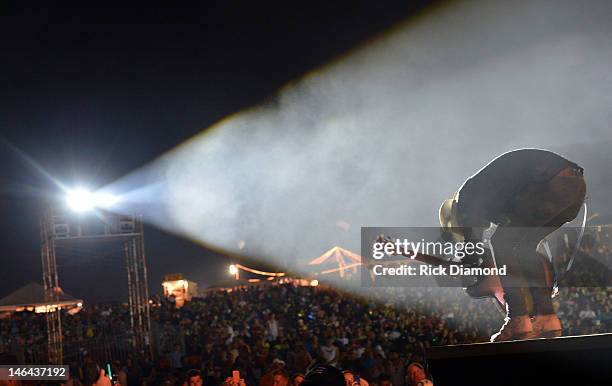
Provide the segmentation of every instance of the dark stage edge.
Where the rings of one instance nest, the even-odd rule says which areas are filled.
[[[593,385],[612,385],[612,333],[602,334],[492,343],[483,343],[433,347],[427,350],[426,354],[428,366],[433,378],[435,386],[467,385],[584,385],[587,380]]]

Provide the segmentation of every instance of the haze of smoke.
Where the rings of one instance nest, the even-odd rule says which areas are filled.
[[[548,148],[562,153],[590,170],[590,192],[609,191],[611,178],[601,182],[601,178],[611,174],[594,154],[606,154],[612,138],[608,123],[611,117],[612,95],[609,67],[612,57],[611,3],[603,1],[586,4],[568,1],[503,2],[471,1],[436,9],[404,24],[356,52],[285,87],[274,100],[227,119],[159,159],[146,170],[134,173],[119,183],[129,187],[161,182],[152,207],[156,225],[229,250],[237,250],[240,239],[245,241],[245,253],[267,257],[280,264],[315,257],[336,244],[358,252],[360,226],[436,226],[439,203],[453,193],[466,178],[500,153],[520,147]],[[599,211],[607,210],[604,195],[590,194]]]

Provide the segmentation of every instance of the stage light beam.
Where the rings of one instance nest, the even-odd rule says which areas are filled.
[[[334,245],[357,250],[361,247],[360,226],[383,224],[390,226],[437,226],[438,206],[477,168],[503,152],[524,147],[548,149],[583,163],[593,176],[606,176],[607,147],[612,139],[609,128],[609,69],[605,64],[612,61],[610,16],[612,3],[592,0],[588,7],[572,2],[533,1],[516,4],[500,1],[449,2],[448,6],[436,7],[355,50],[349,54],[290,83],[264,103],[226,117],[193,138],[108,186],[113,191],[122,192],[122,201],[145,208],[148,222],[223,253],[245,254],[309,277],[298,262],[309,261]],[[609,184],[605,178],[591,178],[590,200],[606,207]],[[356,285],[350,290],[365,293],[373,289]],[[581,21],[567,24],[569,15],[576,15]]]
[[[67,192],[66,201],[69,207],[76,212],[86,212],[98,208],[109,209],[119,201],[118,197],[109,193],[93,193],[85,189],[80,188],[73,190]]]

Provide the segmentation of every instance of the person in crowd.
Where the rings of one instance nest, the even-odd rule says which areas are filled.
[[[390,353],[385,375],[389,376],[393,384],[397,385],[401,385],[405,377],[405,362],[403,362],[398,352],[394,352],[396,351]]]
[[[175,344],[174,349],[170,355],[171,367],[174,369],[179,369],[183,367],[182,358],[183,360],[183,354],[182,349],[180,344]]]
[[[112,370],[114,374],[117,374],[117,378],[119,385],[124,386],[128,386],[127,375],[126,369],[122,367],[120,362],[118,361],[113,361],[111,367],[112,365]]]
[[[184,386],[203,386],[203,379],[201,371],[196,369],[192,369],[187,372],[186,377],[186,381],[184,382]]]
[[[409,386],[415,386],[421,381],[427,379],[427,373],[424,367],[421,363],[417,362],[413,362],[407,366],[406,371],[406,379],[405,383]]]
[[[312,356],[310,354],[306,349],[305,345],[301,342],[295,345],[295,350],[289,352],[292,357],[293,365],[297,371],[304,373],[308,367],[312,364],[313,360]]]
[[[268,318],[266,322],[266,330],[268,334],[269,340],[270,341],[276,341],[277,338],[279,333],[278,326],[278,322],[276,319],[275,315],[273,313],[268,315]]]
[[[241,377],[240,373],[236,371],[237,372],[232,371],[233,375],[231,377],[227,377],[224,383],[222,384],[225,386],[245,386],[247,385],[244,378]]]
[[[305,377],[306,376],[302,373],[297,373],[292,376],[291,383],[292,386],[298,386],[304,381]]]
[[[288,374],[283,370],[276,370],[273,374],[273,386],[288,386],[290,380]]]
[[[380,375],[378,379],[378,386],[393,386],[394,384],[390,375],[384,373]]]
[[[378,385],[384,374],[390,375],[394,386],[410,385],[406,363],[423,362],[422,352],[429,346],[481,342],[486,342],[496,329],[500,314],[493,304],[486,302],[477,305],[459,288],[373,288],[367,297],[359,298],[328,288],[281,284],[269,286],[255,286],[229,292],[219,291],[192,300],[179,310],[166,302],[151,309],[152,322],[161,355],[155,364],[148,362],[141,353],[120,359],[128,379],[121,381],[121,371],[117,372],[121,386],[138,386],[163,384],[182,385],[187,381],[188,368],[200,369],[205,384],[217,385],[238,370],[247,385],[255,386],[265,379],[262,385],[273,386],[275,370],[306,374],[314,357],[324,363],[321,347],[332,348],[338,369],[351,371]],[[107,306],[87,306],[77,315],[62,315],[63,330],[72,332],[65,337],[65,358],[69,358],[75,382],[84,383],[85,368],[100,351],[95,344],[102,344],[114,353],[128,353],[130,335],[122,334],[129,323],[129,310],[119,304]],[[612,288],[561,288],[562,295],[553,300],[568,334],[586,331],[590,333],[609,332],[612,328]],[[25,358],[27,363],[39,363],[46,358],[47,336],[39,333],[46,327],[45,316],[31,312],[21,312],[0,319],[0,353],[10,353],[12,339],[19,338],[25,341]],[[266,325],[273,313],[278,327],[278,334],[272,342]],[[87,324],[96,330],[96,340],[87,340],[78,334]],[[174,352],[180,367],[174,368],[170,355]],[[90,385],[98,380],[100,374],[96,371]],[[390,372],[397,376],[405,373],[405,379],[395,379]],[[602,249],[602,254],[612,254],[612,249]],[[575,270],[584,266],[578,263]]]
[[[127,376],[127,386],[141,386],[143,379],[143,373],[144,367],[142,362],[137,358],[128,357],[127,362],[126,370]]]
[[[305,380],[301,384],[301,386],[345,386],[346,382],[344,376],[340,370],[333,366],[329,365],[315,365],[306,375]]]
[[[339,349],[333,342],[333,338],[329,337],[325,340],[325,344],[320,347],[319,354],[326,364],[328,364],[332,366],[336,366],[338,362],[339,358]]]
[[[84,377],[83,386],[118,386],[118,384],[113,385],[113,384],[109,376],[104,369],[101,369],[97,363],[91,362],[87,362],[84,368]]]
[[[345,370],[342,372],[344,377],[346,386],[369,386],[369,383],[364,379],[360,376],[355,374],[353,371],[349,370]]]

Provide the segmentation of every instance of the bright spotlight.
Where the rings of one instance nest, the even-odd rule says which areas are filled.
[[[69,207],[76,212],[85,212],[97,207],[102,208],[109,208],[118,202],[118,197],[109,193],[93,193],[83,189],[77,189],[68,192],[66,200]]]
[[[316,279],[315,279],[311,281],[310,284],[312,286],[317,286],[319,285],[319,281]]]
[[[93,209],[94,203],[93,194],[83,189],[79,189],[68,192],[67,199],[68,206],[73,210],[77,212],[84,212]]]
[[[232,275],[236,275],[238,271],[238,269],[236,265],[233,264],[229,266],[229,273]]]

